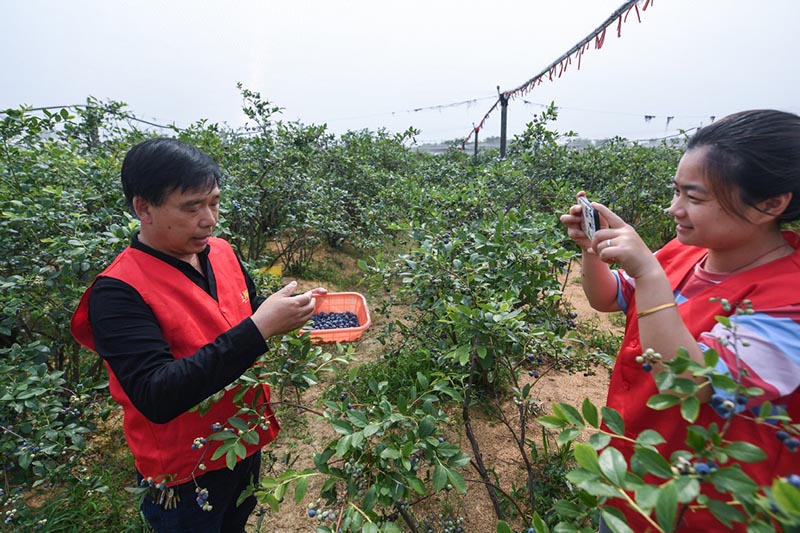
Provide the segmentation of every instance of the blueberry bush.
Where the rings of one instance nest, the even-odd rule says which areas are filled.
[[[109,403],[104,369],[97,357],[78,347],[69,334],[69,318],[87,284],[129,241],[139,225],[124,206],[118,180],[122,158],[130,146],[153,135],[171,135],[201,147],[219,162],[224,172],[219,234],[229,239],[265,295],[282,283],[268,273],[271,265],[294,277],[313,271],[321,252],[356,255],[374,314],[386,319],[369,333],[382,346],[375,360],[358,363],[359,345],[315,346],[307,333],[274,338],[261,361],[232,385],[241,391],[267,383],[273,387],[273,408],[291,417],[299,413],[329,427],[332,437],[317,444],[312,465],[303,467],[266,455],[268,467],[255,495],[276,514],[287,497],[308,505],[304,513],[318,531],[463,531],[466,521],[447,501],[470,491],[486,491],[502,531],[578,531],[595,526],[598,509],[614,531],[626,531],[603,499],[620,495],[635,472],[617,462],[612,443],[623,434],[612,411],[589,404],[544,406],[537,396],[537,381],[558,371],[591,375],[609,359],[596,345],[601,333],[586,328],[562,298],[565,283],[578,252],[556,220],[581,188],[634,224],[654,249],[673,231],[662,212],[682,142],[651,147],[616,139],[579,150],[570,147],[571,132],[563,135],[549,129],[556,108],[547,109],[511,141],[507,158],[488,150],[475,158],[455,148],[436,157],[413,149],[417,132],[353,131],[336,137],[324,126],[282,121],[280,107],[240,85],[247,127],[237,130],[201,119],[186,128],[143,129],[122,103],[89,99],[85,106],[55,111],[20,108],[0,111],[0,287],[0,463],[3,469],[0,509],[6,530],[66,531],[90,522],[100,531],[145,531],[133,498],[159,489],[160,479],[132,488],[132,462],[109,458],[91,444],[122,439],[119,428],[105,420],[117,410]],[[791,528],[797,521],[797,476],[777,480],[769,487],[755,487],[733,474],[732,461],[760,459],[747,443],[723,445],[724,427],[693,432],[681,460],[657,456],[650,441],[640,441],[642,462],[664,482],[637,487],[644,497],[637,508],[654,514],[653,526],[669,532],[670,519],[690,502],[717,507],[718,503],[698,500],[696,485],[711,482],[735,491],[742,507],[720,513],[722,521],[748,520],[758,532],[777,522]],[[264,422],[262,406],[241,404],[241,412],[185,445],[201,456],[208,449],[233,464]],[[491,462],[475,421],[478,414],[505,429],[520,467],[516,478],[505,478]],[[678,379],[658,378],[663,390],[655,406],[679,409],[689,419],[695,406]],[[796,421],[765,416],[789,450],[800,446]],[[684,371],[711,372],[678,359],[667,365],[666,377]],[[576,442],[577,433],[590,427],[599,430],[587,443]],[[321,387],[320,401],[311,404],[304,393],[311,387]],[[210,505],[213,497],[198,486],[198,505]]]
[[[655,379],[659,392],[648,400],[647,406],[657,411],[676,410],[675,416],[686,422],[685,447],[664,458],[657,446],[667,441],[655,430],[646,430],[633,439],[634,451],[629,465],[614,444],[622,440],[632,441],[626,434],[624,421],[618,412],[608,407],[597,408],[588,398],[578,409],[568,404],[553,405],[553,414],[539,418],[540,424],[560,432],[558,439],[561,444],[572,443],[576,436],[588,427],[594,431],[587,441],[573,444],[576,467],[566,475],[582,492],[581,498],[573,502],[560,501],[555,510],[563,520],[558,526],[558,531],[588,531],[586,518],[590,509],[598,508],[607,525],[616,533],[633,532],[616,508],[602,506],[603,501],[617,499],[646,519],[652,531],[665,532],[679,531],[681,517],[689,508],[709,510],[718,521],[718,528],[728,530],[735,524],[745,524],[748,531],[797,531],[800,526],[800,476],[796,473],[774,479],[769,486],[759,486],[742,467],[771,460],[762,449],[747,441],[733,441],[725,436],[733,420],[741,416],[769,428],[780,442],[793,454],[800,448],[800,427],[781,409],[767,401],[758,405],[757,413],[738,408],[763,393],[760,389],[747,387],[715,369],[719,355],[714,349],[705,352],[703,364],[691,360],[684,349],[673,359],[666,360],[659,354],[647,349],[637,360],[642,366],[643,379]],[[695,395],[701,388],[712,385],[718,392],[711,397],[711,404],[720,415],[720,423],[695,424],[701,407]],[[716,319],[727,328],[732,346],[736,344],[736,317],[753,311],[746,302],[729,316],[731,305],[723,300],[724,313]],[[702,386],[687,378],[686,374],[704,378]],[[550,531],[540,520],[536,531]],[[650,377],[656,363],[663,370]]]

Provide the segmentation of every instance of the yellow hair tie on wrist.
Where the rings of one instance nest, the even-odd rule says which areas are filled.
[[[638,319],[643,317],[657,312],[671,307],[677,307],[677,302],[671,302],[652,307],[636,314]]]

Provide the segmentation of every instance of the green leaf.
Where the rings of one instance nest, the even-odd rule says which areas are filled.
[[[574,468],[565,475],[566,479],[575,485],[582,486],[586,483],[597,481],[603,479],[599,473],[589,471],[583,468]]]
[[[714,349],[710,349],[703,352],[704,365],[710,368],[714,368],[718,362],[719,358],[718,352]]]
[[[355,427],[359,428],[363,428],[368,425],[368,421],[364,413],[360,411],[348,410],[347,415],[348,417]]]
[[[217,448],[213,454],[212,453],[211,460],[213,461],[218,459],[224,455],[230,450],[231,450],[234,442],[225,442]]]
[[[340,457],[345,457],[345,456],[351,448],[350,444],[351,440],[350,436],[349,435],[342,437],[337,441],[336,446],[336,454]]]
[[[658,495],[660,491],[660,486],[644,484],[635,489],[635,502],[644,510],[648,511],[655,507],[658,499]]]
[[[601,481],[587,481],[579,485],[580,488],[590,494],[598,497],[617,498],[621,496],[621,489],[618,489],[608,483]]]
[[[670,531],[674,530],[673,523],[674,525],[677,513],[678,502],[677,491],[674,483],[668,482],[660,486],[655,509],[656,519],[659,524],[666,531]]]
[[[248,431],[248,426],[246,422],[242,419],[238,417],[232,417],[227,420],[231,426],[236,429],[243,432]]]
[[[672,478],[672,471],[670,463],[654,449],[647,447],[637,447],[634,453],[634,458],[646,471],[646,472],[661,478]]]
[[[251,430],[241,435],[242,440],[246,443],[252,445],[258,445],[260,438],[260,436],[257,431]]]
[[[773,411],[773,406],[771,402],[767,401],[762,404],[759,409],[759,418],[763,419],[767,419],[772,415]]]
[[[32,454],[26,453],[22,455],[21,455],[18,460],[19,464],[22,469],[27,470],[30,466],[32,462],[33,456]]]
[[[416,492],[421,495],[427,494],[426,488],[424,484],[418,477],[414,476],[409,476],[407,479],[410,487]]]
[[[700,404],[698,400],[695,396],[690,396],[683,399],[681,403],[681,414],[684,420],[690,423],[694,423],[699,414]]]
[[[695,394],[699,388],[697,384],[693,381],[689,379],[683,378],[676,378],[670,389],[675,393],[685,396],[690,396]]]
[[[596,433],[591,435],[587,441],[590,446],[596,450],[600,450],[608,446],[611,441],[611,437],[604,433]]]
[[[451,469],[446,469],[447,477],[450,482],[459,494],[466,494],[466,483],[463,477],[457,472]]]
[[[233,470],[235,468],[237,460],[236,452],[234,447],[230,447],[225,454],[226,465],[229,470]]]
[[[667,442],[657,431],[646,429],[639,434],[636,439],[636,443],[643,446],[655,446]]]
[[[380,457],[384,459],[399,459],[402,455],[401,451],[395,448],[391,447],[387,447],[380,453]]]
[[[574,444],[573,452],[576,462],[582,467],[590,472],[601,473],[601,469],[598,460],[598,456],[596,451],[592,447],[587,444],[578,442]]]
[[[470,346],[467,344],[461,345],[457,347],[454,354],[456,358],[461,365],[465,365],[469,362],[470,356]]]
[[[553,430],[561,429],[567,426],[568,422],[559,416],[551,415],[537,417],[537,421],[543,426],[549,429],[555,429]]]
[[[757,486],[739,467],[730,467],[722,468],[713,472],[710,477],[717,490],[721,492],[729,491],[744,501],[750,501],[757,488]]]
[[[277,513],[280,509],[280,503],[278,499],[272,494],[268,493],[265,493],[259,496],[259,501],[265,501],[269,506],[273,512]]]
[[[747,528],[747,533],[775,533],[775,528],[771,522],[761,521],[755,520],[749,522]],[[786,529],[783,531],[791,531],[790,529]]]
[[[646,403],[647,406],[656,410],[664,410],[674,406],[680,403],[681,399],[680,397],[670,394],[657,394],[650,397]]]
[[[549,529],[547,525],[541,517],[538,512],[534,512],[532,523],[534,528],[537,533],[549,533]]]
[[[581,518],[585,516],[585,511],[572,502],[567,500],[558,500],[553,505],[554,508],[559,517],[571,519]]]
[[[788,515],[796,519],[800,519],[800,490],[781,478],[774,480],[772,487],[772,494],[775,501],[781,510]]]
[[[362,444],[364,441],[364,435],[363,431],[359,431],[354,433],[350,436],[350,444],[351,448],[356,449],[360,449]]]
[[[589,398],[585,398],[582,403],[581,409],[582,411],[583,417],[587,423],[591,426],[595,428],[599,428],[599,422],[598,411],[596,407]]]
[[[607,507],[600,507],[600,513],[604,521],[613,533],[634,533],[632,529],[627,524],[627,522],[618,509]]]
[[[574,406],[564,403],[558,403],[553,405],[553,411],[560,416],[574,425],[583,428],[585,424],[579,411]]]
[[[603,421],[608,428],[616,435],[624,435],[625,431],[625,427],[624,422],[618,411],[617,411],[604,405],[601,410]]]
[[[432,479],[433,483],[433,489],[437,492],[443,490],[447,483],[447,473],[445,467],[440,464],[435,465]]]
[[[730,529],[733,522],[743,522],[745,518],[743,514],[739,510],[725,502],[713,499],[709,499],[706,503],[708,508],[714,516],[724,524],[726,528]]]
[[[624,457],[620,451],[613,447],[611,448],[606,448],[600,455],[598,459],[599,465],[602,472],[614,485],[623,486],[627,469],[627,464]]]
[[[501,520],[499,520],[496,525],[496,532],[499,533],[514,533],[510,526],[505,521]]]
[[[741,441],[737,441],[725,446],[723,449],[726,454],[733,458],[743,462],[752,463],[761,461],[767,458],[767,456],[763,450],[750,443]]]
[[[235,442],[233,448],[237,458],[242,459],[246,457],[247,453],[247,451],[245,445],[240,441],[236,441],[238,442]]]
[[[299,504],[304,498],[308,488],[309,480],[309,476],[301,476],[297,481],[295,485],[294,502],[295,504]]]
[[[470,461],[470,456],[466,454],[459,453],[448,460],[448,466],[458,468],[466,466]]]
[[[565,430],[560,433],[557,439],[558,446],[563,446],[569,442],[573,441],[580,436],[581,432],[579,428],[572,427]]]
[[[353,432],[353,426],[347,422],[343,420],[331,420],[330,423],[334,430],[338,433],[344,435],[348,435]]]
[[[419,423],[419,437],[424,438],[434,433],[436,427],[434,418],[431,416],[425,416]]]
[[[377,490],[377,485],[373,484],[366,492],[362,501],[364,510],[368,512],[372,510],[377,503],[378,499]]]
[[[690,503],[696,499],[700,494],[700,483],[696,477],[682,476],[674,480],[678,493],[678,501],[681,503]]]
[[[685,349],[681,348],[678,354],[683,356],[678,357],[673,360],[669,364],[673,373],[677,375],[682,374],[687,370],[691,361],[688,357],[688,354]]]

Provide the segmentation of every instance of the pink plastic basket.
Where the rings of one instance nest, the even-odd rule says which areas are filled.
[[[313,343],[353,342],[359,340],[364,332],[372,324],[366,300],[363,295],[355,292],[335,292],[313,296],[316,302],[314,313],[328,312],[343,313],[349,311],[356,315],[359,323],[358,327],[332,329],[302,329],[301,333],[309,332]]]

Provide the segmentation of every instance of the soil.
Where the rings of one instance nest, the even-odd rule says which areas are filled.
[[[550,371],[537,379],[528,378],[545,414],[553,403],[562,402],[577,406],[587,397],[598,407],[605,404],[609,376],[605,368],[597,368],[595,375]],[[465,496],[451,491],[437,501],[428,502],[427,510],[416,507],[413,511],[418,520],[430,513],[446,512],[456,517],[464,517],[464,531],[472,533],[487,533],[496,531],[496,516],[486,491],[478,483],[479,477],[475,470],[464,471],[469,486]],[[305,413],[292,413],[284,416],[282,433],[270,447],[272,454],[279,459],[289,456],[295,470],[311,467],[313,454],[335,437],[328,424],[316,422],[316,415]],[[510,478],[524,484],[519,452],[504,426],[475,409],[472,425],[480,443],[484,462],[506,484]],[[251,517],[252,531],[275,533],[314,533],[317,522],[307,516],[308,504],[317,497],[319,486],[312,481],[305,498],[298,504],[294,504],[292,492],[288,494],[278,513],[265,508],[262,515]],[[568,279],[564,285],[565,298],[577,315],[577,320],[616,334],[621,334],[621,327],[609,321],[608,317],[591,309],[587,303],[578,280]],[[383,347],[374,339],[385,318],[372,316],[373,324],[357,344],[357,364],[371,360],[379,354]],[[300,401],[304,405],[313,406],[319,397],[321,387],[312,387]],[[464,452],[472,455],[469,441],[463,434],[449,436]],[[541,428],[534,422],[529,424],[527,437],[535,443],[541,443]],[[305,290],[322,285],[316,281],[300,279],[298,288]],[[510,414],[516,408],[510,400],[501,407]],[[327,284],[329,291],[352,290]],[[443,529],[437,526],[436,533]]]

